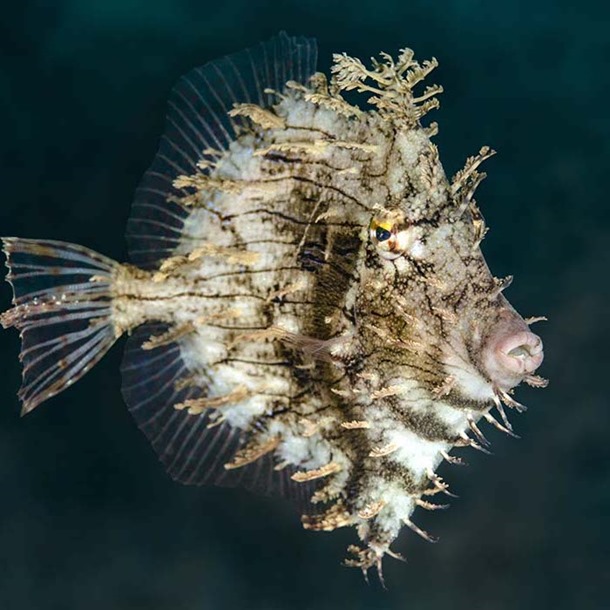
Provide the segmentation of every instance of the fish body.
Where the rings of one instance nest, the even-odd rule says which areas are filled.
[[[418,63],[407,49],[394,59],[384,53],[369,67],[346,55],[335,55],[331,79],[315,71],[315,42],[281,35],[262,45],[197,68],[179,81],[170,100],[167,128],[158,153],[137,192],[128,232],[132,264],[122,265],[82,247],[59,242],[4,238],[4,248],[15,298],[1,323],[21,329],[24,378],[20,396],[26,412],[67,387],[92,367],[121,334],[130,334],[123,364],[123,395],[130,410],[174,479],[195,485],[210,482],[277,492],[294,499],[302,510],[304,528],[317,531],[353,525],[362,544],[350,546],[349,566],[377,567],[405,524],[428,540],[434,539],[413,522],[415,508],[441,509],[430,497],[450,491],[436,471],[441,461],[460,462],[453,450],[468,446],[485,451],[488,444],[479,426],[481,418],[512,435],[503,406],[524,409],[510,395],[517,384],[546,385],[535,373],[543,358],[542,343],[502,294],[511,281],[492,277],[479,247],[486,230],[473,193],[484,176],[477,167],[494,152],[483,147],[450,182],[445,175],[433,138],[437,125],[421,123],[428,111],[436,107],[440,87],[420,88],[436,61]],[[363,107],[352,105],[342,96],[347,90],[363,94]]]

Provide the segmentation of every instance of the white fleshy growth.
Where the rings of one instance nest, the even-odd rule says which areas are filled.
[[[436,467],[442,460],[440,451],[449,449],[449,444],[435,441],[430,441],[419,436],[408,429],[404,428],[386,432],[387,443],[398,447],[391,455],[392,461],[398,462],[407,467],[414,475],[417,479],[424,476],[429,471],[434,471]]]

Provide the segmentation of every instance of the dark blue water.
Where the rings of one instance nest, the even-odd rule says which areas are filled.
[[[444,85],[437,140],[448,174],[485,143],[500,151],[486,166],[489,176],[477,196],[491,230],[483,247],[495,275],[515,274],[508,296],[523,315],[547,314],[550,321],[539,327],[548,354],[542,372],[552,380],[547,391],[520,389],[518,396],[531,410],[513,421],[522,440],[514,441],[490,430],[495,456],[471,455],[469,469],[445,468],[444,473],[460,497],[446,513],[420,516],[420,523],[442,539],[434,546],[405,531],[397,546],[409,563],[386,562],[387,593],[338,564],[355,533],[307,534],[289,507],[235,490],[184,488],[170,481],[120,401],[119,344],[85,380],[20,421],[15,394],[19,384],[17,333],[0,334],[3,373],[0,431],[0,609],[15,610],[355,609],[605,609],[610,585],[610,405],[608,400],[610,267],[608,192],[610,125],[610,10],[605,3],[533,0],[529,2],[421,1],[284,2],[164,0],[58,0],[19,3],[0,18],[0,111],[2,116],[0,234],[72,240],[124,261],[126,254],[123,234],[133,190],[155,152],[163,121],[165,100],[173,82],[191,67],[267,38],[281,29],[317,37],[324,70],[333,51],[346,51],[361,57],[410,45],[422,59],[434,55],[441,64],[433,80]],[[10,291],[2,286],[2,309],[9,305]]]

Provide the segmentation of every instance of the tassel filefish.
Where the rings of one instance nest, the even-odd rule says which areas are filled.
[[[484,146],[451,181],[445,175],[433,138],[438,127],[425,118],[438,104],[439,87],[422,85],[437,61],[418,62],[407,48],[394,57],[383,53],[368,66],[345,54],[334,55],[330,78],[316,71],[316,42],[282,33],[268,42],[196,68],[180,79],[170,97],[166,128],[156,156],[136,192],[127,230],[130,264],[121,264],[79,245],[41,239],[3,238],[14,306],[0,317],[2,325],[20,330],[23,381],[19,396],[25,414],[64,390],[90,370],[121,335],[128,335],[122,369],[124,401],[171,476],[181,483],[235,485],[292,498],[302,512],[303,527],[319,532],[353,525],[360,542],[350,546],[347,565],[381,570],[381,562],[404,525],[429,541],[436,539],[415,524],[414,510],[445,508],[430,496],[453,493],[436,472],[441,462],[463,463],[454,452],[466,447],[489,451],[482,423],[514,435],[504,407],[524,411],[511,393],[522,381],[541,388],[547,382],[535,374],[543,359],[543,343],[503,295],[511,280],[492,277],[479,246],[487,229],[473,194],[484,176],[478,166],[494,152]]]

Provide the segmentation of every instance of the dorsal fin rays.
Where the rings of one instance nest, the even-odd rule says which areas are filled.
[[[192,412],[187,409],[176,409],[176,405],[205,397],[207,392],[202,374],[198,374],[197,384],[187,383],[194,373],[185,364],[181,351],[182,336],[175,341],[164,341],[151,348],[151,337],[170,336],[168,325],[159,323],[148,323],[137,328],[128,340],[122,365],[123,397],[138,426],[149,440],[171,477],[185,484],[196,485],[213,484],[230,487],[242,486],[251,491],[280,495],[293,501],[300,509],[305,506],[313,492],[313,486],[300,484],[290,480],[295,471],[292,467],[276,471],[273,451],[237,468],[229,469],[225,467],[245,445],[242,431],[222,420],[222,410],[208,409]]]
[[[192,175],[202,170],[196,166],[200,161],[212,158],[210,151],[224,152],[236,137],[236,129],[245,119],[227,115],[235,104],[254,103],[266,108],[276,101],[274,95],[265,90],[282,91],[289,80],[304,84],[315,71],[317,56],[315,40],[299,37],[289,37],[283,32],[266,42],[193,69],[178,81],[170,97],[165,131],[154,160],[137,189],[127,229],[130,258],[134,264],[147,269],[155,269],[161,260],[170,256],[179,245],[187,212],[175,200],[188,195],[188,191],[174,186],[173,181],[180,175]]]

